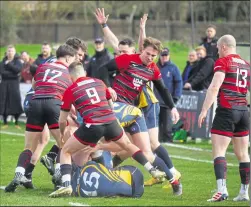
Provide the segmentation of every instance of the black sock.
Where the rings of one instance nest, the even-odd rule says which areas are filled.
[[[60,155],[61,149],[58,149],[58,153],[56,159],[56,163],[60,163]]]
[[[222,179],[226,179],[227,166],[225,157],[218,157],[214,159],[214,168],[216,179],[217,180]]]
[[[250,178],[250,162],[247,162],[243,163],[239,163],[239,171],[242,185],[243,184],[249,184]]]
[[[15,125],[18,125],[18,121],[20,114],[15,114],[14,117],[15,121]]]
[[[32,173],[35,167],[35,165],[31,163],[28,163],[30,164],[26,167],[25,171],[25,175],[27,179],[31,179],[32,177]]]
[[[49,152],[47,153],[47,157],[51,158],[53,161],[55,163],[57,155],[59,154],[59,147],[57,145],[53,145]]]
[[[72,165],[68,164],[63,164],[60,166],[62,178],[62,183],[63,187],[69,187],[67,186],[71,185],[71,179]],[[67,178],[65,177],[70,176]]]
[[[9,124],[7,122],[7,118],[8,116],[4,114],[3,117],[4,126],[5,125]]]
[[[154,152],[158,155],[157,156],[163,160],[169,169],[171,169],[173,166],[173,164],[169,155],[166,149],[161,145],[160,146],[156,148]]]
[[[105,161],[103,155],[100,156],[95,158],[92,158],[92,160],[96,162],[105,166]]]
[[[171,182],[174,180],[173,175],[168,168],[164,161],[157,156],[156,155],[154,162],[153,161],[153,166],[161,171],[165,172],[166,174],[167,181],[168,180]]]
[[[144,155],[141,150],[139,150],[133,154],[132,157],[132,158],[142,165],[145,166],[145,165],[148,161]]]
[[[17,167],[22,167],[26,169],[26,168],[30,162],[32,154],[33,153],[29,150],[27,149],[23,151],[20,155],[18,160]]]
[[[118,155],[115,155],[112,160],[113,164],[113,168],[114,168],[121,164],[123,161]]]

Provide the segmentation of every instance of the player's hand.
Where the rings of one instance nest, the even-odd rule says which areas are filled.
[[[105,16],[105,13],[104,8],[100,9],[101,8],[97,8],[96,11],[95,13],[94,11],[94,15],[95,15],[97,20],[100,25],[103,24],[105,24],[108,20],[109,14]]]
[[[115,102],[117,99],[117,94],[114,89],[113,89],[110,87],[108,87],[108,89],[112,97],[112,101]]]
[[[171,111],[172,118],[173,124],[175,124],[179,121],[180,117],[178,112],[176,108],[174,107]]]
[[[190,83],[185,83],[184,87],[182,88],[191,89],[192,89],[192,87]]]
[[[148,14],[144,14],[142,18],[140,20],[140,29],[145,29],[146,22],[147,20]]]
[[[202,127],[202,123],[203,123],[206,117],[207,113],[207,111],[202,110],[199,116],[198,121],[198,127],[201,128]]]

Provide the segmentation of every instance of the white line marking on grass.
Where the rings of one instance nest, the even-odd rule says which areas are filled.
[[[168,143],[161,143],[161,144],[171,147],[184,149],[196,151],[208,152],[212,152],[212,150],[199,148],[195,147],[191,147],[183,145]],[[234,153],[230,152],[226,152],[226,154],[231,155],[235,155]]]
[[[10,135],[14,135],[24,137],[25,135],[21,133],[16,133],[5,131],[0,131],[0,133]],[[55,142],[55,140],[53,139],[48,140],[51,142]]]
[[[78,203],[69,202],[69,205],[74,206],[90,206],[88,204],[84,204]]]
[[[6,190],[5,189],[6,186],[0,186],[1,191],[2,190]]]
[[[200,162],[213,164],[213,161],[205,160],[197,159],[189,157],[185,157],[174,155],[170,155],[171,158],[175,158],[178,159],[191,161]],[[231,163],[227,163],[227,166],[231,166],[238,167],[239,165]]]

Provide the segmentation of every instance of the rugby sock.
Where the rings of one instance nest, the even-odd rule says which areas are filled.
[[[158,146],[160,147],[157,147],[154,151],[154,153],[156,153],[158,157],[162,159],[170,170],[171,169],[174,167],[170,157],[166,149],[161,145]]]
[[[143,165],[146,170],[149,171],[153,168],[152,164],[148,161],[144,155],[141,150],[139,150],[133,154],[132,157],[132,158],[142,165]]]
[[[164,161],[157,156],[156,155],[154,162],[152,163],[154,167],[166,173],[166,179],[171,183],[175,182],[174,181],[174,177],[173,175],[168,168]]]
[[[226,191],[226,178],[227,166],[225,157],[218,157],[214,159],[214,168],[217,184],[217,186],[218,192],[225,193]]]
[[[123,161],[118,155],[115,155],[112,160],[113,164],[113,168],[114,168],[121,164]]]
[[[58,155],[57,153],[56,163],[60,163],[60,155],[61,149],[58,149]]]
[[[19,178],[25,174],[25,170],[27,166],[30,162],[32,154],[33,153],[29,150],[27,149],[25,150],[20,154],[17,165],[15,172],[15,178]]]
[[[60,177],[61,175],[60,163],[56,163],[55,168],[55,174],[53,174],[57,177]]]
[[[57,145],[53,145],[49,152],[47,153],[47,157],[51,158],[55,164],[55,162],[56,158],[59,153],[59,147]]]
[[[4,126],[5,125],[9,124],[7,122],[7,118],[8,116],[4,114],[3,117]]]
[[[32,173],[35,167],[35,165],[31,163],[29,163],[29,164],[25,170],[25,176],[27,179],[31,179],[32,177]]]
[[[241,181],[241,186],[240,193],[244,194],[245,193],[248,191],[250,178],[250,162],[246,162],[244,163],[240,163],[239,166],[239,170]]]
[[[63,164],[59,167],[61,168],[62,179],[62,183],[63,187],[67,187],[71,185],[71,179],[72,165],[68,164]]]

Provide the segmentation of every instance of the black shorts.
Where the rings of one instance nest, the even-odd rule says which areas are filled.
[[[98,141],[104,136],[105,140],[108,141],[116,141],[120,139],[123,135],[123,130],[121,126],[119,124],[117,120],[115,120],[112,122],[107,124],[99,125],[87,125],[84,123],[75,131],[74,136],[78,141],[85,145],[88,145],[92,147],[95,147]]]
[[[212,126],[211,133],[213,134],[217,134],[229,137],[241,137],[249,135],[249,127],[250,123],[249,116],[249,111],[247,110],[239,110],[223,108],[218,108],[216,109],[216,113]]]
[[[58,122],[59,120],[60,111],[61,105],[61,101],[57,99],[49,98],[41,99],[43,98],[39,99],[32,99],[29,103],[28,116],[26,124],[26,131],[43,131],[44,125],[47,124],[50,130],[51,129],[55,129],[59,128]]]

